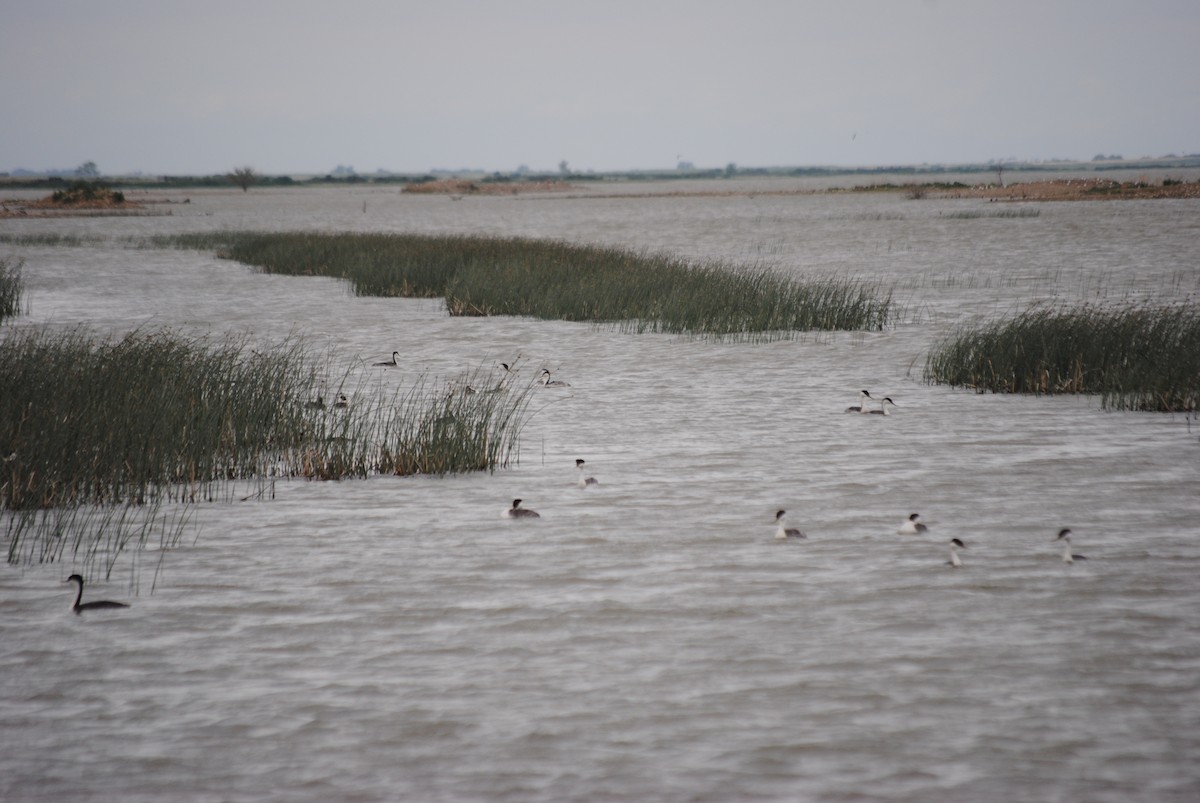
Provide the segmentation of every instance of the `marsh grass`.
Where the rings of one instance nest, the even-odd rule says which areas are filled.
[[[212,341],[163,331],[136,331],[118,340],[96,340],[82,329],[66,331],[31,330],[11,333],[0,345],[0,504],[7,530],[9,562],[62,560],[65,556],[110,570],[117,556],[131,545],[143,546],[154,538],[168,547],[180,537],[189,507],[197,502],[266,496],[279,478],[337,479],[376,474],[451,473],[499,469],[514,459],[531,389],[501,387],[487,374],[478,373],[472,381],[496,392],[452,393],[448,386],[424,381],[386,401],[363,387],[347,408],[314,404],[318,389],[330,385],[321,364],[295,339],[259,351],[241,340]],[[343,375],[337,386],[340,390],[350,379]]]
[[[10,260],[0,258],[0,322],[20,314],[24,292],[24,286],[20,262],[14,262]]]
[[[1097,393],[1106,409],[1157,411],[1195,411],[1200,400],[1200,308],[1194,305],[1162,305],[1136,304],[1117,307],[1083,307],[1072,309],[1032,309],[1013,317],[961,331],[934,347],[928,355],[924,373],[926,381],[1001,393],[1060,394]]]
[[[1040,216],[1040,210],[1026,207],[991,209],[984,210],[980,209],[965,210],[945,213],[940,216],[950,219],[973,219],[990,218],[1011,219],[1036,218]]]
[[[10,233],[0,233],[0,243],[18,246],[70,247],[93,246],[106,240],[105,236],[55,233],[28,233],[24,234]]]
[[[791,331],[882,329],[892,316],[892,296],[857,280],[826,279],[798,282],[766,269],[713,263],[693,264],[671,256],[639,253],[614,248],[512,238],[343,233],[339,234],[227,232],[162,238],[151,244],[214,250],[220,255],[275,274],[331,276],[348,280],[360,296],[444,297],[448,312],[457,316],[514,315],[560,320],[612,323],[632,331],[731,336]]]

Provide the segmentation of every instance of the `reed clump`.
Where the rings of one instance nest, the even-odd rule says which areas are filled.
[[[1016,316],[958,332],[930,350],[924,373],[926,381],[1001,393],[1062,394],[1099,394],[1106,409],[1177,412],[1196,410],[1200,399],[1200,308],[1193,304],[1169,305],[1136,304],[1118,307],[1084,307],[1072,309],[1032,309]]]
[[[136,331],[116,340],[98,340],[83,329],[63,331],[35,330],[11,333],[0,345],[0,507],[9,536],[8,560],[55,561],[66,552],[111,560],[131,543],[141,544],[156,534],[166,542],[177,536],[189,504],[233,497],[234,488],[246,483],[264,489],[279,478],[337,479],[375,474],[451,473],[502,468],[514,457],[532,388],[508,388],[481,374],[474,382],[495,392],[455,393],[421,382],[398,398],[384,399],[364,391],[342,404],[316,395],[328,383],[319,363],[297,339],[265,349],[253,349],[243,340],[210,341],[165,331]]]
[[[24,291],[24,286],[21,269],[23,265],[18,261],[0,258],[0,321],[20,315]]]
[[[451,316],[520,315],[546,319],[616,323],[637,331],[725,336],[787,331],[883,329],[893,313],[891,295],[856,280],[827,279],[799,282],[768,270],[717,264],[692,264],[676,257],[637,253],[621,249],[515,238],[347,233],[335,234],[229,232],[178,236],[160,244],[215,250],[218,254],[277,274],[330,276],[350,281],[357,295],[445,298]]]

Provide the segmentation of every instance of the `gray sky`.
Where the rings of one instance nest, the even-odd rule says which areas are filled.
[[[359,173],[457,168],[554,170],[563,159],[576,171],[674,167],[681,158],[698,166],[865,165],[980,162],[998,158],[1087,160],[1099,153],[1136,157],[1200,151],[1200,3],[1193,0],[582,0],[192,0],[0,0],[0,170],[68,168],[93,160],[104,173],[209,174],[248,164],[263,173],[320,173],[351,164]]]

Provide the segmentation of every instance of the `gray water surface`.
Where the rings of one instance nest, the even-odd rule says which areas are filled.
[[[1200,287],[1200,205],[1189,201],[1040,204],[1036,218],[948,217],[996,207],[980,200],[912,201],[898,194],[686,197],[420,197],[363,188],[195,192],[168,217],[0,221],[0,233],[94,233],[104,240],[81,249],[0,245],[0,254],[23,259],[31,313],[12,326],[87,324],[102,334],[159,326],[272,340],[299,333],[349,366],[401,353],[402,368],[362,374],[379,389],[516,361],[527,378],[546,366],[572,387],[538,391],[516,466],[491,475],[277,483],[274,500],[203,504],[180,548],[128,558],[108,584],[88,585],[87,597],[130,600],[131,610],[77,618],[69,613],[71,565],[11,567],[0,572],[0,798],[7,800],[579,800],[1180,801],[1200,798],[1200,428],[1184,416],[1103,411],[1094,397],[995,397],[920,382],[928,347],[968,321],[1042,304],[1192,298]],[[798,276],[849,275],[893,290],[904,314],[886,333],[820,333],[769,343],[723,343],[521,318],[449,319],[439,301],[355,298],[335,280],[268,276],[203,253],[128,248],[125,237],[229,227],[482,233],[566,239],[770,267]],[[844,414],[862,387],[898,403],[889,417]],[[782,508],[809,537],[798,543],[774,540],[774,512]],[[1066,525],[1087,561],[1064,566],[1053,536]],[[512,522],[499,514],[518,495],[543,518]],[[914,510],[931,526],[928,536],[897,536],[895,528]],[[945,566],[951,536],[966,541],[962,570]],[[578,457],[603,484],[583,492],[575,484]]]

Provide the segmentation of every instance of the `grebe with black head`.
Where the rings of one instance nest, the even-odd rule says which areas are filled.
[[[778,510],[775,516],[777,527],[775,534],[775,538],[780,540],[791,539],[803,539],[807,537],[802,531],[796,528],[788,528],[786,525],[786,510]]]
[[[1062,528],[1059,532],[1055,540],[1064,540],[1062,555],[1062,562],[1070,564],[1077,560],[1087,560],[1086,556],[1079,554],[1073,554],[1070,539],[1071,530],[1068,528]]]
[[[83,577],[78,574],[73,574],[68,577],[67,582],[75,583],[77,587],[76,595],[71,610],[78,615],[84,611],[129,608],[127,604],[113,601],[103,600],[92,601],[85,603],[81,603],[84,581]]]
[[[859,399],[859,404],[850,406],[846,408],[845,412],[850,413],[868,413],[867,401],[872,399],[868,390],[860,390]]]
[[[540,518],[540,515],[535,511],[531,509],[521,507],[522,499],[518,498],[513,500],[512,506],[504,511],[504,516],[510,518]]]
[[[960,568],[963,564],[958,554],[958,550],[967,548],[964,542],[957,538],[950,540],[950,556],[946,564],[956,568]]]
[[[585,489],[591,486],[600,486],[599,481],[594,477],[585,476],[585,460],[581,459],[576,459],[575,463],[578,471],[578,484],[581,489]]]

